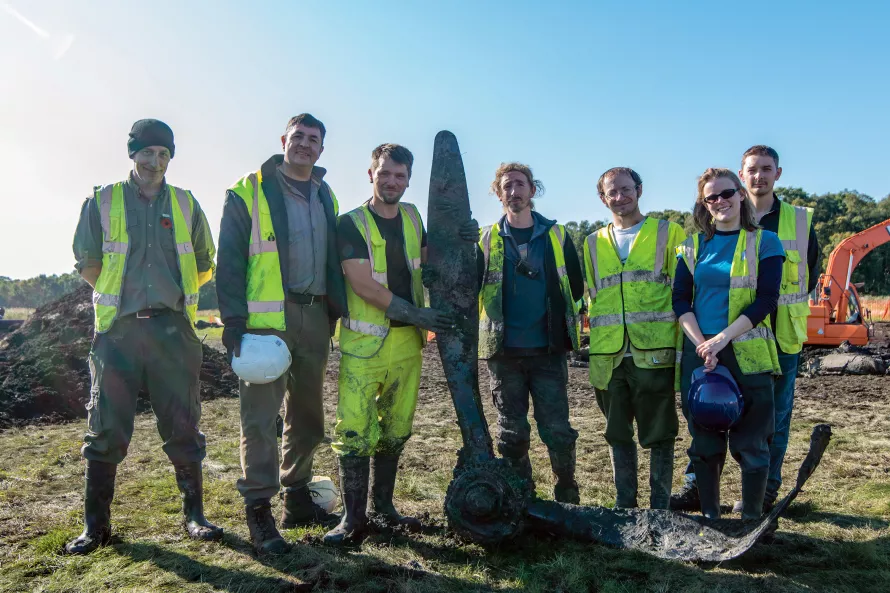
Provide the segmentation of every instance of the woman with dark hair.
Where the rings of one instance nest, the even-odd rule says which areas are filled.
[[[694,468],[703,514],[710,518],[720,518],[719,483],[728,448],[742,470],[742,519],[752,519],[761,516],[770,460],[769,444],[774,430],[773,375],[780,374],[774,335],[769,325],[769,315],[777,306],[785,254],[777,234],[757,228],[753,206],[737,176],[727,169],[710,168],[699,177],[697,198],[693,213],[696,230],[678,250],[679,260],[673,289],[673,307],[685,336],[680,368],[682,405],[693,440],[688,452]],[[726,367],[740,388],[744,404],[742,417],[727,430],[713,430],[697,424],[689,413],[688,399],[693,371],[703,365],[708,373],[714,370],[718,363]]]

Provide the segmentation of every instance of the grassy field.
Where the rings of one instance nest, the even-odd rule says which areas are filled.
[[[12,320],[23,320],[28,318],[34,310],[29,308],[7,308],[3,319]]]
[[[86,558],[60,555],[62,544],[82,530],[82,463],[79,452],[85,422],[7,430],[0,437],[0,591],[90,592],[95,591],[214,591],[271,593],[281,591],[601,591],[605,592],[890,591],[890,409],[888,377],[859,377],[856,382],[802,380],[786,468],[786,481],[790,481],[805,452],[811,427],[818,422],[832,422],[835,436],[823,462],[782,525],[774,544],[757,546],[742,558],[713,567],[658,560],[638,553],[532,535],[492,550],[457,541],[444,526],[442,506],[460,437],[437,359],[427,356],[413,440],[407,446],[397,487],[400,510],[427,516],[428,529],[413,536],[376,534],[355,550],[337,551],[319,545],[322,528],[288,530],[284,536],[296,544],[287,556],[257,559],[253,556],[235,482],[240,475],[238,401],[232,398],[204,403],[202,427],[207,436],[206,511],[209,518],[227,529],[223,543],[204,544],[188,541],[179,526],[180,510],[174,479],[150,414],[139,416],[128,457],[120,467],[113,510],[113,544]],[[571,369],[572,424],[578,429],[579,478],[583,503],[610,506],[614,498],[607,448],[601,434],[604,423],[585,381],[586,369]],[[539,495],[549,499],[552,485],[545,448],[534,436],[532,455]],[[336,353],[329,368],[326,407],[329,428],[334,424]],[[739,496],[737,465],[729,462],[724,480],[724,503]],[[331,448],[323,446],[316,457],[316,474],[337,475]],[[679,484],[688,436],[677,444],[675,483]],[[641,502],[648,499],[646,455],[641,456]],[[493,419],[484,393],[489,421]]]
[[[862,303],[862,307],[870,309],[873,321],[890,321],[890,296],[861,296]]]

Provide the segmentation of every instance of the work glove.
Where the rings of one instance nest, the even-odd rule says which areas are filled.
[[[438,333],[453,329],[456,325],[456,321],[452,316],[438,310],[430,308],[418,308],[397,296],[393,295],[391,304],[386,311],[386,317],[392,320],[398,321]]]
[[[247,331],[245,321],[236,320],[225,325],[222,336],[222,342],[227,351],[230,363],[232,358],[240,356],[240,349],[243,336]]]
[[[479,241],[480,228],[478,223],[475,219],[471,219],[459,227],[458,234],[462,240],[475,243]]]

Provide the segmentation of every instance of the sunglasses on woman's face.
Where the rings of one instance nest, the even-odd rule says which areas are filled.
[[[703,197],[703,201],[708,204],[712,204],[716,203],[719,199],[728,200],[734,196],[738,190],[734,189],[726,189],[721,192],[707,196]]]

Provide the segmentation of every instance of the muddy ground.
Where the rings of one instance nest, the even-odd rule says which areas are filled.
[[[87,284],[59,300],[37,309],[22,326],[15,331],[0,337],[0,428],[24,424],[60,422],[86,416],[85,406],[89,399],[90,379],[88,356],[94,331],[94,324],[91,289]],[[237,378],[231,370],[224,355],[217,350],[204,345],[204,359],[201,375],[201,396],[204,400],[237,394]],[[140,394],[139,406],[142,411],[150,408],[147,391]]]

